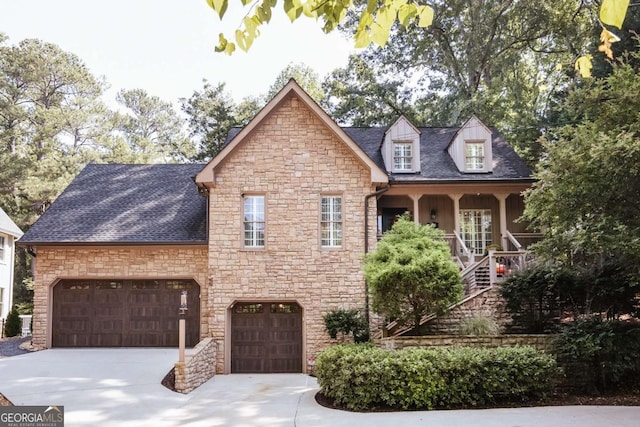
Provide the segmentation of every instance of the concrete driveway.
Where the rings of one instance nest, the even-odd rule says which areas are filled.
[[[354,427],[364,425],[368,427],[407,425],[441,426],[532,427],[599,427],[603,425],[614,425],[618,427],[636,427],[640,418],[640,407],[549,407],[510,409],[400,412],[390,413],[354,413],[329,409],[319,406],[314,399],[317,388],[316,379],[300,374],[254,375],[219,375],[188,395],[181,395],[165,389],[160,382],[177,358],[177,349],[56,349],[0,359],[0,392],[17,405],[65,405],[65,426],[131,426],[140,427],[207,426],[287,426],[308,427],[321,426]]]

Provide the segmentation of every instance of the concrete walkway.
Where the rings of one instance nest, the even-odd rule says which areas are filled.
[[[474,426],[497,427],[600,427],[605,424],[620,427],[639,426],[640,407],[598,407],[594,406],[442,411],[426,411],[381,413],[354,413],[323,408],[313,400],[317,389],[316,379],[300,374],[258,375],[219,375],[188,395],[177,394],[166,389],[159,383],[177,358],[176,349],[57,349],[0,359],[0,392],[17,405],[65,405],[65,426],[129,426],[142,427],[281,426],[312,427],[327,426],[370,427],[407,425],[462,427]]]

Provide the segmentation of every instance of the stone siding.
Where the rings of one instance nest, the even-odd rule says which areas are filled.
[[[308,107],[294,96],[289,96],[273,109],[216,169],[214,186],[210,192],[209,284],[211,291],[208,302],[213,314],[208,329],[218,345],[217,373],[228,372],[230,349],[225,349],[225,336],[230,333],[230,308],[235,301],[296,301],[303,309],[303,360],[308,362],[330,342],[321,316],[335,308],[364,308],[365,286],[362,272],[364,245],[364,200],[366,195],[374,191],[369,170],[361,164],[353,152],[329,130]],[[243,248],[243,194],[260,194],[265,196],[265,249],[253,250]],[[324,249],[320,243],[320,199],[324,194],[342,196],[343,240],[341,249]],[[370,248],[375,247],[375,201],[373,197],[369,200]]]
[[[458,346],[481,347],[491,348],[500,347],[523,346],[531,346],[539,350],[550,352],[556,335],[524,335],[475,336],[441,335],[406,337],[389,337],[376,340],[376,345],[382,348],[389,349],[418,348],[449,347]]]
[[[512,321],[511,315],[506,311],[506,301],[500,296],[498,287],[492,287],[470,298],[459,305],[443,316],[434,319],[426,323],[427,329],[425,333],[434,334],[457,334],[461,323],[465,319],[480,315],[494,320],[503,331]]]
[[[208,293],[206,288],[207,246],[139,246],[137,247],[38,247],[35,262],[33,344],[40,348],[46,348],[49,342],[47,338],[48,323],[51,319],[49,302],[52,295],[52,287],[59,279],[72,278],[87,279],[110,278],[161,279],[176,278],[193,278],[201,285],[201,321],[200,330],[201,336],[207,336],[209,323],[208,319],[209,311],[202,301],[206,302]]]
[[[175,363],[175,391],[186,394],[190,392],[213,377],[215,373],[216,348],[215,341],[211,338],[206,338],[185,355],[185,361]]]

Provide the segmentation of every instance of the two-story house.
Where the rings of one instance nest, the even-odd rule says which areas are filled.
[[[0,319],[5,319],[12,308],[13,300],[13,289],[15,258],[15,241],[24,234],[21,230],[0,207]]]
[[[514,221],[524,208],[520,193],[532,183],[530,171],[499,134],[473,117],[461,128],[418,128],[402,117],[389,128],[341,128],[292,79],[243,129],[233,129],[222,151],[206,165],[88,165],[19,242],[35,255],[34,343],[44,347],[107,346],[176,346],[179,293],[188,291],[187,340],[191,346],[204,337],[213,337],[217,344],[217,372],[306,372],[309,360],[330,343],[322,316],[334,308],[364,308],[367,302],[362,266],[364,253],[375,247],[379,234],[389,227],[396,215],[408,210],[418,223],[435,223],[446,232],[454,257],[469,269],[491,243],[507,248],[525,228]]]

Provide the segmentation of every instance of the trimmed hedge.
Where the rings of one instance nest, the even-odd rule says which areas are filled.
[[[438,407],[454,407],[483,405],[499,401],[539,399],[552,391],[552,381],[557,372],[555,358],[531,347],[508,347],[491,349],[464,347],[429,349],[384,350],[367,345],[348,344],[330,347],[317,356],[315,370],[322,394],[348,409],[359,410],[382,406],[406,409],[430,409]]]

